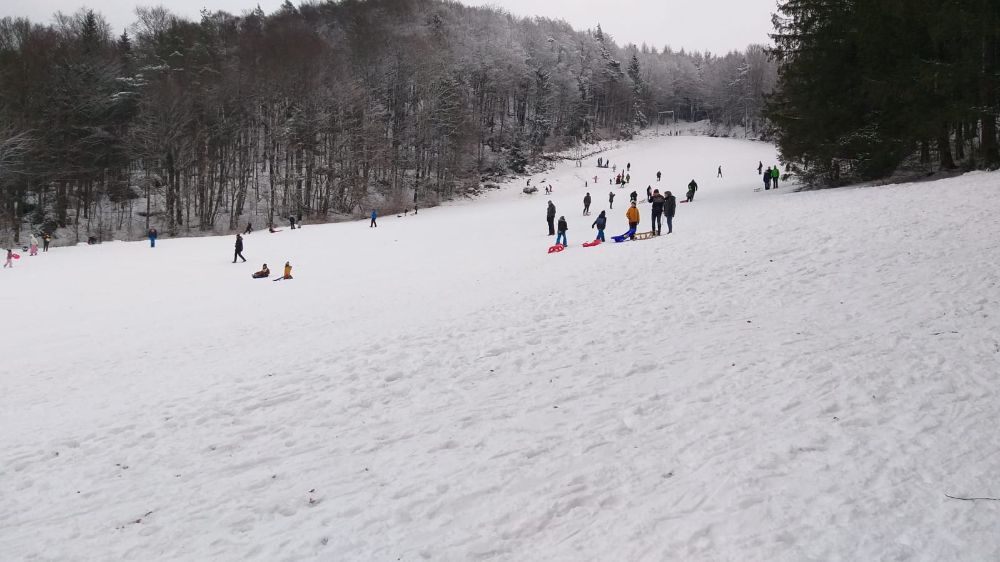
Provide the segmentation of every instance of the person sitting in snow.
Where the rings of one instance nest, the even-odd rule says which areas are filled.
[[[257,279],[264,278],[268,278],[270,275],[270,271],[266,263],[263,265],[261,270],[252,274],[252,278]]]
[[[286,262],[285,266],[284,267],[284,273],[282,277],[282,279],[287,279],[289,280],[293,278],[292,275],[292,267],[290,264],[290,262]]]

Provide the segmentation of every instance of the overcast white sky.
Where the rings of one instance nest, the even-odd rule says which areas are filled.
[[[598,24],[620,44],[644,42],[659,49],[668,44],[675,49],[706,50],[721,54],[734,49],[739,50],[751,43],[767,43],[771,13],[775,11],[776,0],[460,0],[467,5],[493,5],[523,16],[536,15],[565,20],[578,29],[594,28]],[[168,2],[143,0],[0,0],[0,16],[25,16],[39,22],[48,22],[56,11],[71,13],[85,5],[103,14],[117,33],[134,20],[134,6],[163,4],[176,13],[196,20],[201,9],[222,10],[239,14],[259,4],[265,12],[273,12],[283,0],[172,0]]]

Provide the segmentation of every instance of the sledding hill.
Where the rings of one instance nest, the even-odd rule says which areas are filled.
[[[583,249],[598,211],[606,208],[610,171],[567,163],[531,182],[555,188],[554,203],[569,222],[569,250],[549,256],[544,194],[522,195],[523,181],[483,198],[401,217],[382,217],[376,230],[364,222],[251,234],[246,240],[247,264],[231,264],[233,237],[59,248],[3,271],[0,302],[7,318],[0,389],[0,549],[4,559],[630,560],[989,559],[1000,556],[996,501],[966,502],[944,496],[1000,497],[997,381],[1000,359],[996,174],[975,174],[936,183],[802,193],[758,191],[757,162],[774,163],[772,146],[711,138],[671,137],[637,141],[607,155],[619,168],[631,162],[632,186],[617,191],[608,234],[624,232],[628,192],[652,185],[681,194],[692,177],[701,185],[695,204],[679,205],[674,234],[647,241]],[[278,282],[249,279],[264,261],[276,272],[290,260],[296,279]],[[580,217],[584,192],[594,196],[593,217]]]

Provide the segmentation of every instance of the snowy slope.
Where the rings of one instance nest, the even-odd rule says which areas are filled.
[[[694,205],[680,205],[673,236],[584,250],[593,217],[582,219],[583,178],[600,175],[592,209],[606,209],[608,171],[565,165],[531,182],[551,181],[558,211],[569,219],[571,249],[547,256],[544,194],[521,195],[522,182],[481,199],[423,211],[416,217],[383,217],[377,231],[360,222],[248,236],[244,264],[231,264],[233,237],[108,244],[55,250],[0,272],[0,304],[6,325],[0,348],[0,555],[3,560],[984,560],[1000,558],[999,502],[952,501],[943,494],[1000,497],[997,377],[1000,359],[996,174],[975,174],[936,183],[804,193],[757,192],[756,164],[775,160],[769,145],[722,139],[675,137],[637,141],[609,154],[619,167],[631,160],[633,187],[642,194],[661,169],[665,186],[680,194],[693,176],[702,186]],[[275,272],[288,259],[295,266],[293,281],[253,281],[249,274],[266,261]],[[608,234],[624,232],[627,189],[619,191]],[[713,179],[720,163],[728,178]]]

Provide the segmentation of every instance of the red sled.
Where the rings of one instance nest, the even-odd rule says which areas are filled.
[[[552,246],[547,250],[549,254],[561,252],[566,248],[561,244],[557,244],[553,246]]]
[[[21,258],[22,257],[18,254],[14,253],[12,254],[12,258],[16,260]]]
[[[595,239],[594,241],[586,243],[583,244],[583,247],[592,247],[597,246],[601,244],[600,240]]]

